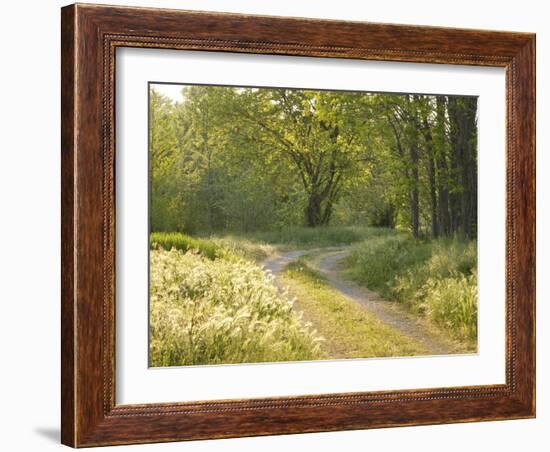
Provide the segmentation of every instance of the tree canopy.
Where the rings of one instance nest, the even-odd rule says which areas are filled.
[[[306,90],[279,88],[252,88],[205,86],[182,86],[182,101],[175,102],[159,93],[152,84],[150,95],[150,217],[152,231],[180,231],[190,233],[267,230],[298,225],[317,227],[330,224],[349,225],[361,224],[407,229],[416,237],[423,235],[457,235],[473,239],[477,231],[477,97]]]

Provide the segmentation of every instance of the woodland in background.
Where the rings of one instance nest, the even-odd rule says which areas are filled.
[[[477,234],[477,97],[304,90],[276,88],[245,88],[206,86],[182,86],[183,102],[175,103],[152,88],[150,92],[150,149],[151,189],[150,222],[152,232],[174,231],[208,235],[225,231],[249,233],[257,231],[279,230],[294,226],[309,227],[359,225],[378,226],[409,231],[414,238],[454,236],[472,240]]]

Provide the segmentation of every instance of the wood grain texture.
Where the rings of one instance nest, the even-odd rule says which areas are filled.
[[[62,442],[73,447],[321,431],[534,417],[535,411],[535,38],[533,34],[240,15],[76,4],[62,9]],[[114,99],[116,48],[124,46],[416,62],[506,67],[507,137],[506,314],[506,385],[486,386],[204,402],[117,406],[115,402],[114,318],[115,314],[115,110]]]
[[[61,103],[62,119],[61,142],[61,247],[62,266],[61,277],[61,300],[62,304],[61,333],[61,389],[62,393],[61,410],[63,417],[61,432],[61,439],[64,444],[75,444],[75,430],[74,428],[76,388],[74,384],[75,368],[74,358],[75,330],[74,317],[75,313],[74,278],[74,252],[75,248],[74,231],[74,179],[75,123],[74,87],[75,77],[75,65],[74,52],[75,46],[74,31],[74,8],[62,9],[61,50],[61,69],[62,77],[61,90],[62,94]]]

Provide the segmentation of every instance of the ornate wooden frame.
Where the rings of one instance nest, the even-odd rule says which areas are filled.
[[[535,34],[211,13],[76,4],[62,8],[62,394],[62,443],[75,447],[293,433],[535,417]],[[206,402],[116,406],[114,394],[115,237],[114,110],[115,48],[140,47],[272,54],[505,67],[506,73],[507,136],[506,151],[507,180],[506,261],[506,383],[502,385],[355,393]]]

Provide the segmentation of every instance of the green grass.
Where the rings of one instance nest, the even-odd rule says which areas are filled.
[[[283,281],[297,300],[297,309],[302,310],[306,319],[314,324],[318,332],[325,340],[321,345],[324,357],[328,359],[343,358],[359,358],[401,356],[410,356],[426,354],[426,350],[422,345],[378,320],[354,301],[349,299],[331,286],[322,275],[310,268],[304,260],[299,260],[288,265],[283,274]]]
[[[364,240],[368,238],[386,234],[390,231],[383,228],[361,227],[329,226],[312,228],[304,227],[291,227],[274,231],[250,233],[246,235],[249,240],[271,244],[282,245],[298,248],[309,248],[347,245]]]
[[[165,250],[170,250],[174,248],[177,250],[185,252],[190,251],[194,251],[212,260],[219,256],[222,250],[219,244],[214,243],[212,240],[197,238],[181,233],[173,232],[174,233],[158,232],[154,232],[150,234],[150,243],[152,248],[160,247]]]
[[[152,249],[161,248],[168,251],[173,248],[185,252],[192,251],[212,260],[222,257],[228,258],[236,256],[248,259],[254,261],[261,261],[268,257],[274,250],[273,246],[267,244],[249,240],[243,237],[231,236],[203,238],[199,237],[192,237],[186,234],[177,232],[165,233],[167,232],[153,232],[150,236],[150,244]]]
[[[475,241],[465,243],[457,239],[442,239],[431,241],[415,241],[403,234],[396,233],[377,236],[354,245],[347,261],[347,273],[353,280],[379,293],[385,298],[403,303],[412,311],[429,319],[446,330],[453,337],[467,343],[471,349],[476,349],[477,333],[477,254]]]

